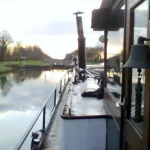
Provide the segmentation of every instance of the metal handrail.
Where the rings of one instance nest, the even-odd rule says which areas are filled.
[[[93,74],[86,69],[84,70],[93,77],[95,77]]]
[[[24,143],[29,134],[37,121],[39,118],[39,117],[43,111],[43,129],[45,129],[45,115],[46,105],[49,101],[53,94],[55,93],[54,100],[54,105],[52,109],[53,111],[56,105],[57,105],[56,102],[56,97],[57,99],[56,95],[56,91],[59,84],[60,84],[60,89],[62,89],[62,86],[64,88],[62,85],[62,81],[63,79],[66,75],[68,72],[68,81],[69,79],[69,72],[73,70],[71,69],[67,70],[67,73],[63,76],[59,82],[56,87],[51,93],[48,97],[46,101],[43,105],[39,112],[37,114],[35,118],[30,125],[23,136],[20,140],[18,144],[16,146],[14,150],[20,150],[20,149]],[[66,85],[65,83],[64,81],[64,85]]]

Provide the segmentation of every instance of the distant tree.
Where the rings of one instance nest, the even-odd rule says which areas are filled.
[[[53,59],[41,50],[43,49],[41,49],[38,45],[30,46],[32,45],[25,46],[21,46],[23,45],[19,42],[16,42],[18,43],[14,46],[10,57],[11,57],[11,60],[21,60],[21,54],[23,53],[27,56],[26,60],[42,60],[44,61],[45,59],[49,61],[49,60]]]
[[[40,47],[36,45],[34,46],[33,47],[33,51],[32,52],[34,56],[34,59],[37,60],[42,60],[43,58],[43,53]]]
[[[5,30],[1,32],[0,33],[0,61],[3,61],[4,57],[4,55],[7,49],[9,44],[13,42],[13,41],[10,34],[6,31]]]
[[[11,52],[10,48],[7,48],[7,51],[6,49],[5,53],[3,57],[3,61],[7,61],[11,60]]]
[[[17,42],[15,46],[13,47],[13,51],[11,57],[12,55],[12,60],[20,61],[21,59],[21,53],[24,52],[24,48],[21,43],[22,42]]]
[[[97,46],[99,47],[87,47],[86,50],[86,61],[89,62],[93,62],[98,63],[103,62],[102,56],[101,55],[103,54],[104,50],[104,48],[102,47]],[[65,58],[63,59],[66,61],[70,62],[72,58],[72,56],[74,56],[78,55],[78,50],[77,50],[75,51],[74,51],[71,53],[66,54]]]
[[[88,47],[86,48],[87,62],[98,62],[96,63],[100,62],[98,63],[103,62],[103,60],[101,56],[104,51],[103,47]]]

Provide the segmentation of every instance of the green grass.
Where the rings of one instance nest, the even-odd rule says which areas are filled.
[[[10,69],[10,68],[5,66],[4,63],[0,63],[0,73],[3,72],[9,71]]]
[[[10,70],[10,68],[4,65],[8,65],[11,64],[9,65],[14,64],[23,66],[26,65],[35,65],[40,66],[49,65],[49,63],[47,62],[42,61],[38,60],[29,60],[25,61],[12,61],[4,62],[0,62],[0,73],[5,72]]]
[[[27,60],[25,61],[14,61],[2,62],[6,65],[7,64],[11,64],[24,65],[41,65],[39,66],[49,65],[49,63],[43,61],[37,60]]]

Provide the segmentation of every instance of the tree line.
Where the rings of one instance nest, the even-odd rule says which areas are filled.
[[[22,59],[21,56],[23,54],[25,55],[27,60],[52,60],[52,58],[43,52],[41,48],[37,45],[33,45],[33,46],[30,45],[24,46],[19,42],[15,43],[15,46],[12,46],[12,44],[14,44],[13,40],[11,36],[6,30],[0,32],[0,61],[19,61]],[[103,62],[103,47],[87,47],[86,50],[86,58],[87,62],[94,62],[98,63]],[[73,58],[73,57],[77,57],[78,53],[78,51],[76,50],[71,53],[66,54],[64,61],[70,63],[68,62],[72,62]]]
[[[20,61],[22,59],[21,56],[23,54],[25,55],[27,60],[49,60],[52,58],[50,57],[42,51],[42,50],[38,45],[34,45],[32,46],[30,45],[24,46],[20,43],[22,42],[18,42],[14,45],[16,46],[12,46],[13,40],[11,36],[8,32],[4,30],[5,31],[0,32],[0,61]]]
[[[103,55],[104,51],[103,47],[87,47],[86,50],[86,61],[92,63],[99,63],[104,61]],[[76,50],[72,52],[67,54],[66,55],[64,59],[66,61],[70,62],[74,59],[73,58],[78,56],[78,50]]]

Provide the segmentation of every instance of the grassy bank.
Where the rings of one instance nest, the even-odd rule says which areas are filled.
[[[49,65],[49,63],[47,62],[42,61],[38,60],[28,60],[24,61],[15,61],[1,62],[5,64],[4,65],[10,64],[23,65],[21,66],[26,65],[39,65],[37,66],[41,65],[39,66]]]
[[[49,63],[47,62],[42,61],[38,60],[29,60],[25,61],[12,61],[4,62],[0,62],[0,73],[4,73],[11,70],[11,68],[6,65],[18,65],[22,66],[27,65],[31,65],[40,66],[49,65]]]
[[[6,67],[5,65],[0,63],[0,73],[6,72],[11,70],[11,68],[10,67]]]

